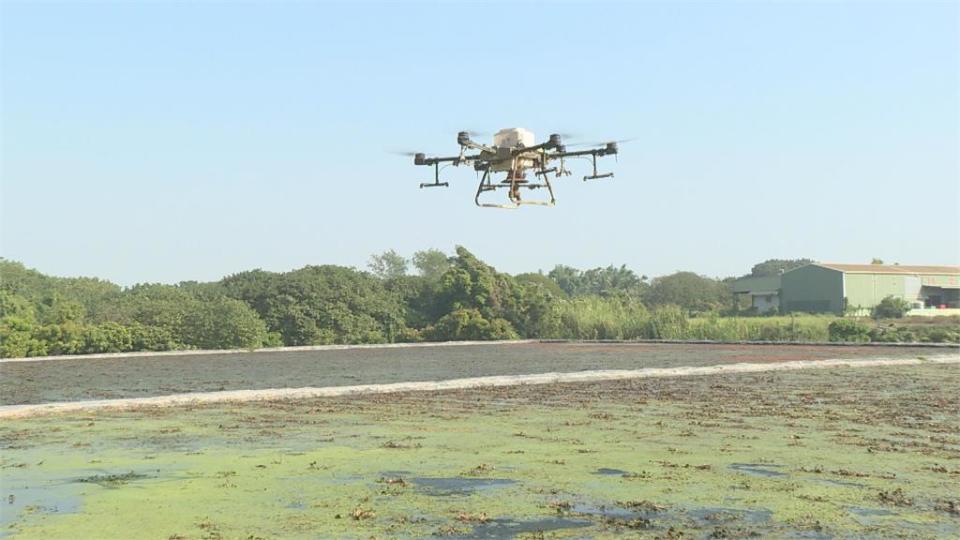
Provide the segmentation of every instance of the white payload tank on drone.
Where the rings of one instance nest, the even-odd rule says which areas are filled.
[[[527,148],[535,146],[535,138],[533,132],[522,128],[506,128],[499,131],[493,136],[493,147],[497,148],[499,156],[504,158],[501,162],[491,163],[490,170],[494,172],[508,172],[520,165],[525,169],[533,166],[533,160],[520,157],[521,163],[514,163],[509,159],[511,151],[518,148]]]

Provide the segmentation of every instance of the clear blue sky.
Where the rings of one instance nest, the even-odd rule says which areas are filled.
[[[582,267],[622,263],[651,277],[686,268],[714,276],[741,274],[763,259],[806,257],[827,261],[956,264],[960,261],[960,140],[958,3],[922,3],[496,4],[25,4],[2,3],[2,255],[55,275],[94,275],[126,284],[148,281],[208,280],[248,268],[287,270],[307,264],[332,263],[364,267],[370,254],[392,248],[404,254],[432,246],[449,252],[460,243],[504,271],[548,270],[558,263]],[[636,137],[622,148],[614,179],[584,185],[576,175],[557,182],[558,207],[512,211],[477,209],[471,203],[476,181],[473,170],[452,170],[449,190],[418,190],[430,173],[388,150],[453,153],[458,129],[491,131],[521,125],[542,137],[553,131],[573,131],[588,140]]]

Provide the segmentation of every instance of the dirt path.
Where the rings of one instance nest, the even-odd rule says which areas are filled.
[[[360,394],[379,394],[509,386],[580,382],[593,382],[662,377],[680,377],[704,375],[847,367],[853,368],[931,364],[960,364],[960,355],[954,354],[925,359],[915,358],[878,358],[854,360],[834,359],[772,363],[742,363],[692,367],[654,368],[634,370],[595,370],[570,373],[548,373],[520,375],[477,377],[437,381],[409,382],[344,386],[242,390],[181,394],[152,397],[4,406],[0,408],[0,418],[12,418],[47,414],[108,409],[128,409],[146,407],[169,407],[198,404],[346,396]]]

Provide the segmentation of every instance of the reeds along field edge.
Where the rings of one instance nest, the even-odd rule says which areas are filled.
[[[926,328],[890,321],[859,320],[828,315],[794,315],[759,317],[740,317],[712,314],[690,317],[681,308],[674,306],[660,306],[649,309],[639,303],[614,298],[584,297],[558,302],[553,309],[552,318],[541,337],[564,339],[664,339],[730,341],[804,341],[815,342],[838,341],[876,341],[957,342],[960,338],[960,328],[940,327]],[[851,324],[861,331],[849,332]]]

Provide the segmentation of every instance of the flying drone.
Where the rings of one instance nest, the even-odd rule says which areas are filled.
[[[474,202],[477,206],[495,208],[518,208],[522,205],[554,206],[555,202],[554,192],[548,176],[552,174],[557,178],[573,174],[565,166],[565,160],[575,158],[592,160],[592,174],[583,177],[583,181],[613,177],[613,172],[599,174],[597,168],[597,157],[619,154],[617,141],[589,145],[600,147],[583,150],[568,151],[559,134],[550,134],[548,141],[535,145],[533,132],[522,128],[509,128],[498,131],[494,136],[492,145],[485,145],[472,140],[470,131],[461,131],[456,139],[460,147],[459,155],[451,157],[428,157],[423,153],[414,153],[414,165],[434,167],[434,183],[420,183],[420,188],[447,187],[449,183],[440,181],[440,170],[448,166],[472,165],[480,179]],[[506,189],[509,203],[501,204],[481,201],[482,197],[486,192],[494,192],[499,189]],[[546,188],[550,199],[526,200],[521,197],[521,189],[534,190]],[[494,176],[501,173],[506,174],[501,180],[494,180]],[[528,179],[527,172],[532,171],[532,178]]]

